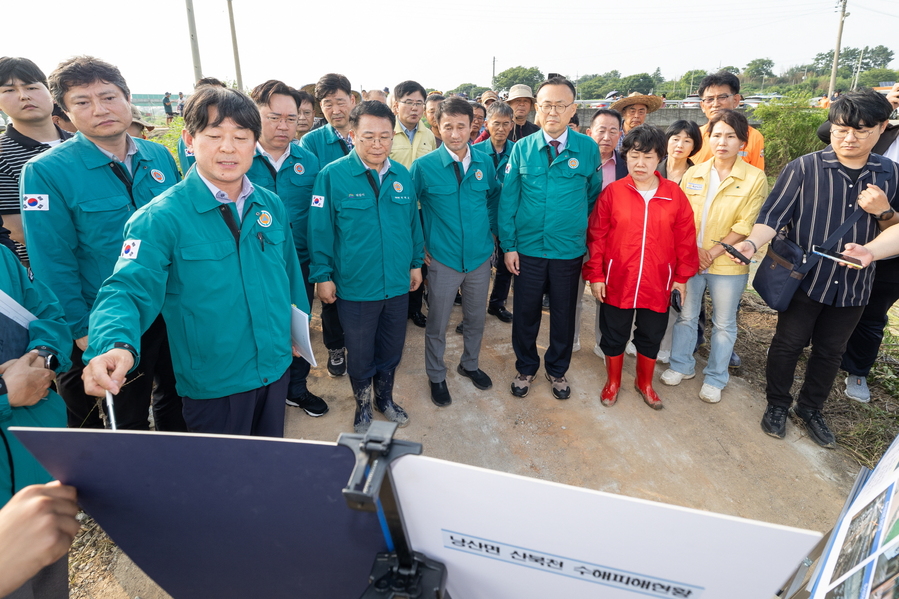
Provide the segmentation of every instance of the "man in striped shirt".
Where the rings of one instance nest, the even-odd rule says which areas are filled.
[[[787,227],[787,238],[800,245],[812,260],[811,246],[820,245],[858,209],[866,212],[831,249],[840,250],[848,243],[866,244],[881,231],[899,222],[895,209],[899,209],[899,165],[871,151],[884,130],[893,108],[881,94],[868,90],[844,94],[830,106],[831,147],[798,158],[786,166],[765,203],[749,237],[734,247],[749,258],[782,228]],[[796,292],[787,310],[779,313],[775,335],[768,352],[766,378],[767,409],[760,425],[766,433],[779,439],[785,436],[787,414],[793,403],[790,391],[799,357],[810,340],[812,348],[794,414],[804,422],[810,437],[822,447],[833,447],[836,442],[821,413],[839,368],[841,356],[870,296],[874,274],[871,268],[857,270],[826,259],[818,259]]]
[[[71,134],[53,124],[52,115],[54,106],[45,75],[34,62],[26,58],[2,57],[0,61],[0,109],[9,116],[12,122],[0,137],[0,214],[16,245],[17,252],[21,260],[27,261],[20,210],[19,183],[20,173],[25,163],[33,157],[70,138]]]

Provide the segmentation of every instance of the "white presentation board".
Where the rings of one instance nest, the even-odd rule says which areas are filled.
[[[642,500],[507,474],[420,456],[405,456],[393,463],[391,470],[412,548],[447,565],[448,591],[454,599],[493,599],[542,597],[632,599],[640,596],[721,599],[764,599],[772,596],[822,536],[818,533]]]

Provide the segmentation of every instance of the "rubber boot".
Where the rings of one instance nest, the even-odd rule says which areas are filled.
[[[354,418],[354,432],[360,434],[366,433],[372,421],[373,414],[372,411],[372,379],[358,379],[350,378],[350,380],[356,404],[356,408]]]
[[[375,400],[374,405],[376,410],[384,415],[386,419],[397,424],[400,427],[405,427],[409,421],[408,415],[404,409],[393,401],[392,391],[394,386],[395,370],[390,372],[376,373],[374,377],[374,390]]]
[[[617,356],[605,356],[605,365],[607,372],[607,380],[601,394],[601,401],[602,405],[609,407],[613,406],[617,400],[621,382],[621,378],[624,358],[624,353]]]
[[[654,372],[656,360],[637,353],[637,364],[635,384],[636,391],[641,395],[645,403],[655,410],[660,410],[664,407],[661,400],[655,392],[652,386]]]

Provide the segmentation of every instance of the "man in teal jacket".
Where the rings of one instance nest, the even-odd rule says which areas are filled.
[[[298,123],[300,99],[298,91],[277,80],[270,80],[254,88],[250,95],[260,111],[262,128],[251,167],[247,175],[253,184],[268,189],[279,196],[287,209],[294,242],[304,278],[308,278],[309,268],[308,235],[308,217],[314,181],[319,171],[318,158],[294,142]],[[328,412],[328,405],[324,400],[308,390],[307,381],[311,366],[303,357],[294,357],[290,369],[290,383],[286,401],[287,405],[301,408],[312,417],[319,417]],[[311,306],[313,286],[307,285],[307,298]]]
[[[304,135],[300,142],[302,148],[309,151],[318,158],[321,168],[349,154],[353,147],[349,117],[356,101],[350,82],[345,76],[333,72],[321,77],[314,87],[315,97],[328,124]],[[323,341],[329,353],[327,369],[330,377],[344,376],[347,372],[345,336],[338,314],[337,303],[326,304],[322,303],[322,321]]]
[[[514,111],[507,103],[500,101],[495,101],[487,108],[487,115],[486,126],[490,136],[487,140],[473,145],[474,149],[490,156],[495,167],[499,183],[503,184],[507,165],[514,143],[508,138],[514,123]],[[492,289],[488,303],[487,313],[494,316],[502,322],[511,323],[514,315],[505,307],[511,285],[512,275],[506,267],[498,237],[495,239],[496,269]]]
[[[72,339],[72,369],[59,376],[58,387],[67,404],[69,426],[103,428],[95,398],[85,395],[82,380],[82,353],[89,339],[89,315],[102,282],[112,273],[125,222],[137,210],[180,180],[175,161],[163,145],[129,137],[127,130],[132,120],[128,87],[117,67],[92,57],[76,57],[61,64],[49,77],[51,93],[79,130],[73,139],[46,152],[26,164],[21,173],[22,212],[26,241],[35,247],[30,254],[32,271],[52,290],[61,303]],[[147,430],[154,374],[158,384],[153,405],[158,430],[185,430],[180,408],[180,400],[175,391],[164,321],[160,320],[149,329],[144,340],[145,359],[115,410],[120,428]]]
[[[274,193],[252,185],[245,174],[251,166],[261,128],[259,111],[250,98],[235,90],[207,86],[197,91],[186,104],[185,142],[193,149],[197,162],[187,178],[130,218],[115,271],[101,289],[91,317],[91,338],[86,357],[91,359],[84,373],[87,393],[119,392],[124,376],[141,357],[140,335],[161,312],[169,326],[175,374],[183,402],[183,414],[191,432],[283,437],[284,409],[291,359],[291,303],[307,313],[309,306],[284,204]]]
[[[542,131],[526,137],[515,144],[507,166],[499,210],[499,235],[507,267],[516,277],[514,300],[513,336],[517,374],[511,386],[512,395],[526,397],[540,364],[536,343],[540,323],[544,288],[548,290],[550,301],[550,342],[545,357],[546,378],[551,382],[553,395],[558,399],[570,398],[570,387],[565,376],[570,363],[574,331],[578,282],[586,245],[587,220],[601,188],[602,176],[598,171],[599,157],[597,145],[592,139],[569,128],[568,122],[576,110],[574,85],[562,77],[553,77],[540,85],[537,95],[537,108],[543,115]]]
[[[421,205],[427,251],[429,295],[429,315],[425,332],[425,365],[430,384],[432,401],[439,407],[450,405],[451,397],[446,381],[446,366],[444,361],[446,327],[449,321],[457,291],[461,288],[464,326],[464,350],[457,370],[459,374],[470,379],[476,388],[485,390],[493,386],[490,377],[479,368],[478,361],[485,321],[485,307],[491,272],[490,258],[494,250],[495,214],[500,188],[491,159],[486,155],[468,148],[474,111],[468,101],[454,96],[439,105],[436,116],[443,144],[441,148],[415,160],[410,173],[415,184],[415,191]]]
[[[423,238],[413,183],[406,168],[388,159],[394,133],[395,117],[387,106],[377,101],[366,101],[354,108],[350,118],[355,149],[347,156],[324,167],[316,180],[309,214],[309,235],[311,254],[310,280],[318,284],[318,296],[324,304],[337,303],[348,349],[348,371],[356,403],[354,430],[361,433],[368,429],[372,418],[372,383],[375,387],[375,408],[392,421],[404,427],[409,416],[393,399],[392,394],[396,369],[401,359],[405,339],[408,292],[421,284],[421,267],[423,260]]]
[[[21,346],[11,347],[8,335],[0,356],[3,366],[0,382],[0,439],[6,455],[0,458],[0,507],[9,502],[13,495],[27,486],[50,482],[52,478],[8,429],[13,426],[44,427],[66,427],[65,402],[49,387],[54,378],[54,371],[63,372],[70,367],[69,358],[71,339],[60,305],[49,289],[37,280],[32,280],[13,252],[0,249],[0,289],[36,318],[22,331]],[[68,596],[68,583],[66,559],[60,559],[42,570],[38,575],[26,581],[17,593],[9,596],[54,597]],[[18,327],[13,321],[6,321],[3,327]]]

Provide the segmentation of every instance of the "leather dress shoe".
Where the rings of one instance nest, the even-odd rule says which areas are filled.
[[[513,318],[513,314],[503,306],[496,308],[489,307],[486,312],[490,315],[496,316],[500,321],[507,323],[512,322]]]
[[[419,311],[409,314],[409,319],[417,326],[421,328],[425,327],[427,322],[427,318],[424,314]]]
[[[444,407],[450,405],[452,400],[445,380],[438,383],[430,382],[431,396],[432,402],[439,407]]]

